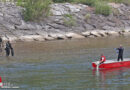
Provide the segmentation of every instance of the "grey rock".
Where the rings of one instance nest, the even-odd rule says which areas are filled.
[[[23,30],[28,30],[29,29],[26,22],[22,20],[21,22],[23,23],[19,26],[20,25],[16,25],[16,29]]]
[[[65,34],[67,38],[76,39],[81,39],[86,38],[84,36],[76,33],[67,33]]]
[[[79,5],[67,3],[63,4],[52,4],[51,7],[51,11],[53,14],[54,15],[62,15],[72,13],[76,13],[80,11],[81,9],[85,8],[85,5],[82,6],[81,4]],[[86,5],[86,7],[87,7],[87,6]]]
[[[117,25],[115,23],[111,22],[106,22],[106,24],[112,27],[115,27]]]
[[[50,24],[48,25],[55,29],[65,29],[66,27],[65,26],[54,23],[55,24]]]
[[[16,28],[22,30],[37,30],[37,26],[36,28],[35,23],[34,25],[32,24],[28,24],[22,20],[22,22],[21,20],[22,24],[20,26],[16,25]]]
[[[27,24],[28,29],[31,30],[37,30],[36,26],[32,24]]]
[[[107,26],[103,26],[102,29],[105,30],[114,30],[114,27],[113,27],[106,25]]]
[[[87,30],[93,30],[94,28],[92,25],[88,24],[84,24],[83,27]]]
[[[40,25],[36,25],[37,30],[42,30],[42,26]]]
[[[11,18],[9,22],[10,23],[14,24],[15,25],[21,25],[22,24],[21,19],[17,18]]]
[[[4,16],[4,14],[0,12],[0,16]]]

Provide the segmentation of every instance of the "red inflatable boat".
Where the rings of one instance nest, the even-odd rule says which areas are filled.
[[[102,64],[98,65],[99,63],[99,61],[93,62],[92,61],[92,66],[93,68],[97,68],[97,64],[98,66],[98,68],[111,68],[124,67],[130,66],[130,58],[128,59],[124,59],[123,61],[119,61],[119,62],[116,60],[107,60]]]

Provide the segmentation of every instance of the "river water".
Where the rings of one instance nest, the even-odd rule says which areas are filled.
[[[129,67],[125,68],[105,69],[104,69],[97,71],[92,68],[91,63],[91,62],[99,60],[100,54],[103,52],[107,59],[115,59],[116,61],[117,56],[116,51],[113,49],[117,47],[121,44],[124,46],[125,50],[124,54],[124,58],[130,58],[130,41],[129,37],[120,37],[116,38],[103,38],[76,40],[57,41],[41,42],[30,42],[26,43],[22,42],[13,43],[13,45],[15,52],[15,56],[13,57],[7,57],[1,56],[0,61],[0,75],[2,78],[3,83],[8,86],[17,86],[20,88],[17,90],[129,90],[130,86],[130,69]]]

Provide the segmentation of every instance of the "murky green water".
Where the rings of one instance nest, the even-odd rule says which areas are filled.
[[[104,53],[108,60],[109,59],[116,59],[117,56],[115,51],[114,48],[118,47],[120,43],[121,45],[122,43],[125,48],[125,52],[124,57],[126,58],[130,58],[130,42],[129,37],[125,38],[107,38],[78,40],[58,41],[43,42],[43,43],[38,42],[22,43],[23,42],[15,43],[13,44],[15,51],[15,57],[8,57],[10,58],[2,57],[0,59],[0,76],[1,76],[4,83],[9,83],[14,85],[12,86],[18,86],[21,88],[17,90],[129,90],[130,86],[130,69],[129,67],[125,68],[119,68],[103,70],[99,70],[99,72],[93,70],[92,65],[91,67],[91,62],[99,60],[100,53]]]

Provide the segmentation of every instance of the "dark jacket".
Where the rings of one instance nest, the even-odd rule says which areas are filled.
[[[6,49],[12,49],[12,47],[10,42],[7,42],[6,45]]]
[[[123,47],[119,47],[121,48],[117,48],[118,52],[118,55],[121,55],[122,57],[124,49]]]
[[[2,43],[2,38],[0,36],[0,43]]]

